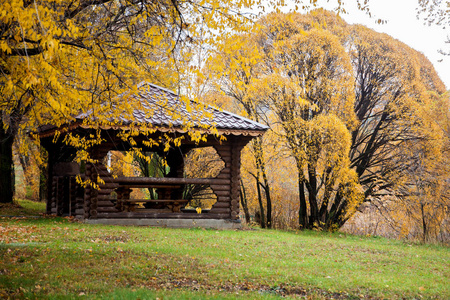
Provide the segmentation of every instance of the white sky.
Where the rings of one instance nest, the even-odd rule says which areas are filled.
[[[438,53],[438,49],[443,49],[450,50],[450,44],[445,44],[446,37],[450,35],[450,29],[445,30],[439,27],[424,25],[422,20],[418,20],[416,10],[418,0],[370,0],[369,5],[372,15],[372,19],[364,12],[357,9],[355,0],[347,0],[345,8],[348,14],[341,14],[341,16],[347,23],[354,24],[362,24],[379,32],[384,32],[426,55],[433,64],[441,79],[446,85],[447,89],[450,89],[450,56],[444,56]],[[331,10],[337,6],[332,4],[327,4],[322,6]],[[384,24],[376,24],[376,19],[382,19],[388,22]],[[324,2],[319,1],[319,5]]]

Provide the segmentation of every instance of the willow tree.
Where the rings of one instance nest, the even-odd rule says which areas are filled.
[[[328,31],[318,28],[305,32],[303,27],[292,21],[294,15],[270,14],[258,22],[252,35],[241,35],[223,43],[223,47],[215,59],[215,69],[219,65],[224,66],[215,73],[220,75],[221,88],[239,102],[254,119],[267,121],[274,131],[283,137],[291,155],[296,159],[300,203],[299,221],[302,228],[323,227],[331,227],[329,220],[329,211],[338,190],[350,198],[347,213],[362,199],[356,174],[349,167],[348,155],[351,140],[349,131],[357,124],[353,109],[354,94],[351,74],[352,70],[349,58],[337,38]]]
[[[315,28],[305,31],[295,23],[291,23],[292,31],[288,34],[278,26],[286,27],[286,21],[290,21],[290,16],[269,15],[262,21],[264,32],[271,32],[270,39],[260,38],[261,45],[264,45],[266,54],[264,60],[265,71],[253,88],[253,95],[266,100],[267,105],[279,121],[281,129],[278,133],[283,136],[297,164],[297,171],[300,206],[299,221],[301,227],[306,228],[321,227],[330,228],[334,227],[330,213],[338,194],[345,194],[348,201],[342,214],[350,214],[362,199],[357,176],[350,166],[348,155],[351,143],[350,132],[357,124],[353,110],[354,96],[352,81],[352,70],[349,58],[337,38],[330,32],[321,28]]]
[[[355,71],[355,89],[356,93],[355,112],[360,122],[356,129],[352,133],[352,149],[350,155],[352,165],[356,170],[361,182],[365,187],[365,198],[369,199],[376,196],[389,194],[396,195],[396,189],[402,181],[401,177],[410,168],[416,164],[413,153],[407,160],[401,146],[414,142],[432,142],[426,132],[424,122],[433,102],[429,97],[433,94],[442,94],[445,90],[443,83],[438,77],[431,64],[423,55],[394,39],[384,34],[380,34],[361,26],[355,26],[350,36],[353,49],[350,53]]]

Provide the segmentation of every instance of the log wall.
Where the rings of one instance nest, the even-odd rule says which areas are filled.
[[[224,180],[224,184],[218,185],[212,184],[210,186],[214,193],[217,197],[217,202],[213,206],[209,213],[214,214],[222,214],[224,219],[231,219],[231,203],[230,205],[231,197],[231,166],[232,162],[231,151],[231,146],[229,143],[225,143],[221,145],[215,145],[214,147],[220,157],[224,162],[224,167],[221,171],[215,178]]]

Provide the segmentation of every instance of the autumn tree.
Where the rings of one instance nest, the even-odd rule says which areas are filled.
[[[0,202],[12,202],[12,144],[19,131],[50,123],[56,126],[69,123],[75,114],[89,110],[96,114],[96,122],[106,122],[101,110],[115,105],[119,100],[116,96],[125,91],[135,90],[136,84],[144,79],[169,88],[179,88],[185,71],[189,69],[190,52],[187,47],[196,40],[200,22],[207,29],[211,38],[229,28],[238,28],[248,18],[239,13],[241,8],[256,3],[243,1],[140,1],[91,0],[81,1],[18,1],[2,1],[0,20],[0,68],[1,74],[0,88],[1,92],[0,105],[2,122],[0,129]],[[133,104],[131,97],[122,97],[122,101],[118,104],[126,113]],[[73,137],[70,143],[77,143]]]
[[[306,32],[295,24],[286,24],[290,17],[269,16],[263,22],[270,33],[268,39],[261,39],[267,53],[265,64],[268,75],[262,76],[261,81],[253,88],[258,98],[265,98],[266,102],[277,117],[282,127],[280,134],[284,136],[292,155],[296,159],[297,165],[299,197],[300,202],[299,221],[302,228],[311,228],[315,226],[331,228],[333,224],[330,216],[338,191],[335,186],[341,186],[341,193],[347,193],[348,204],[341,215],[348,213],[350,207],[356,207],[361,198],[358,189],[358,181],[353,171],[349,169],[348,152],[350,148],[349,132],[357,123],[352,109],[354,98],[351,76],[352,69],[344,48],[340,45],[339,40],[328,31],[320,28],[312,28]],[[289,25],[292,30],[284,30]]]
[[[377,33],[360,25],[350,26],[332,12],[318,10],[306,15],[294,14],[270,14],[259,21],[252,34],[242,34],[225,43],[227,49],[220,56],[223,62],[228,62],[226,71],[218,72],[226,90],[234,89],[231,95],[249,107],[254,107],[253,112],[259,120],[264,120],[283,138],[297,164],[299,198],[300,204],[299,218],[301,227],[310,228],[316,226],[328,228],[339,228],[352,216],[361,202],[387,196],[398,197],[402,195],[405,182],[410,181],[412,167],[417,164],[413,152],[403,151],[408,144],[432,144],[435,139],[429,135],[425,125],[429,122],[430,104],[434,103],[431,95],[441,95],[445,90],[432,65],[423,55],[386,35]],[[236,48],[233,43],[240,43]]]
[[[350,143],[348,129],[352,128],[356,122],[352,108],[354,96],[351,78],[352,69],[344,49],[330,32],[318,28],[305,33],[303,28],[292,22],[293,15],[271,14],[259,22],[253,35],[234,37],[232,42],[226,42],[226,51],[222,51],[218,61],[228,62],[221,73],[222,88],[242,105],[245,111],[257,120],[267,121],[271,113],[276,116],[275,122],[280,124],[278,134],[283,136],[291,154],[297,162],[298,184],[300,203],[299,219],[303,229],[327,223],[329,210],[335,191],[335,187],[342,178],[351,182],[355,201],[359,201],[356,190],[358,185],[354,173],[348,169],[348,154]],[[234,43],[239,43],[240,47],[233,47]],[[342,143],[334,143],[341,139]],[[273,130],[276,124],[271,124]]]
[[[449,221],[450,192],[450,183],[448,179],[450,152],[449,118],[450,106],[448,94],[439,95],[435,93],[421,99],[426,103],[424,107],[416,107],[421,113],[422,119],[419,138],[407,142],[400,146],[401,154],[397,159],[409,161],[408,168],[404,169],[397,190],[395,201],[391,201],[390,205],[386,205],[381,208],[381,212],[389,218],[401,237],[415,238],[424,242],[437,241],[445,242],[450,232]]]
[[[426,134],[425,120],[430,113],[430,109],[433,105],[432,95],[445,93],[445,88],[430,62],[420,53],[387,35],[378,33],[359,25],[350,26],[345,24],[338,17],[334,17],[328,13],[320,14],[316,13],[310,14],[309,21],[313,20],[317,26],[329,29],[346,46],[353,66],[355,81],[355,102],[354,109],[359,123],[352,131],[352,144],[350,153],[351,167],[355,170],[364,189],[364,201],[370,201],[376,197],[384,197],[389,194],[394,197],[404,195],[400,191],[408,170],[415,166],[417,156],[410,151],[404,152],[404,146],[413,143],[434,143],[434,139]],[[342,201],[339,194],[337,203]]]
[[[424,56],[390,37],[357,25],[350,28],[336,17],[326,13],[313,12],[306,20],[317,27],[329,29],[349,50],[347,52],[351,59],[355,76],[355,95],[354,110],[358,120],[351,130],[350,168],[354,169],[364,190],[364,199],[369,202],[372,197],[385,196],[389,194],[395,196],[403,196],[401,190],[405,181],[410,181],[408,170],[412,170],[417,164],[418,152],[404,151],[405,145],[422,143],[428,145],[434,144],[437,139],[426,133],[429,119],[430,107],[434,106],[430,95],[442,93],[446,90],[431,64]],[[343,216],[342,209],[346,207],[347,200],[343,194],[338,192],[330,209],[331,223],[341,226],[351,215]],[[318,30],[302,21],[302,27],[311,31]],[[426,160],[424,156],[422,163]]]
[[[248,97],[248,90],[253,82],[255,73],[259,67],[259,60],[261,56],[260,50],[255,46],[254,41],[250,35],[233,35],[232,37],[223,40],[217,45],[216,54],[211,57],[208,63],[208,72],[209,76],[213,77],[215,86],[218,90],[238,103],[242,110],[239,112],[257,122],[266,122],[261,116],[261,103]],[[259,211],[261,218],[261,224],[262,228],[271,227],[272,207],[270,186],[267,173],[266,164],[263,147],[263,141],[264,137],[256,137],[251,143],[253,158],[256,166],[255,173],[251,173],[255,181],[256,188],[258,195]]]
[[[384,34],[379,34],[360,26],[355,26],[351,35],[351,41],[354,50],[350,52],[356,76],[355,81],[356,93],[355,112],[360,122],[358,126],[352,133],[352,148],[350,157],[362,184],[365,186],[365,199],[381,194],[394,193],[397,185],[401,180],[400,175],[414,163],[413,154],[406,160],[401,149],[403,143],[417,142],[430,139],[423,135],[423,119],[426,115],[427,109],[424,105],[429,97],[429,93],[441,93],[445,91],[443,84],[437,76],[429,61],[420,54],[403,44]],[[396,157],[401,155],[402,159]]]

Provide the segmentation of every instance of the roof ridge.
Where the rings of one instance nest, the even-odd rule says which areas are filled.
[[[249,122],[254,125],[259,126],[261,126],[267,129],[269,129],[269,127],[267,125],[259,123],[259,122],[252,120],[246,117],[244,117],[226,110],[220,110],[217,108],[215,108],[210,105],[207,106],[209,106],[216,110],[217,110],[222,113],[230,115],[238,119],[244,120]]]

